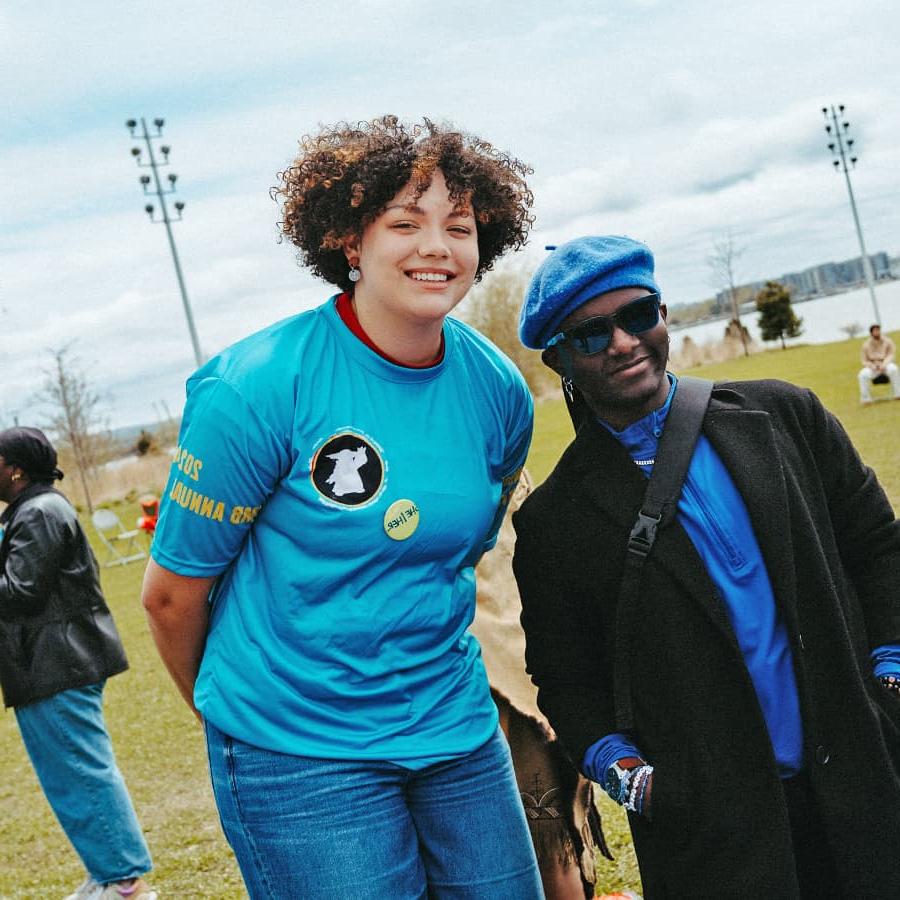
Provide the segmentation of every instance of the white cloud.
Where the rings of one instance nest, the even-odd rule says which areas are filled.
[[[897,177],[900,163],[900,71],[890,64],[900,40],[900,14],[884,0],[864,0],[851,8],[834,0],[785,5],[768,0],[740,9],[707,0],[686,0],[678,6],[643,0],[604,4],[599,14],[572,0],[547,4],[356,0],[334,11],[311,0],[285,4],[161,0],[149,7],[95,0],[72,6],[58,1],[0,10],[0,68],[8,126],[0,136],[0,311],[0,377],[4,386],[0,412],[21,406],[37,381],[47,346],[73,339],[123,422],[153,417],[153,401],[178,406],[192,356],[164,230],[147,222],[125,118],[162,115],[186,218],[174,228],[202,345],[208,352],[325,297],[330,290],[297,268],[290,246],[276,244],[277,205],[267,196],[276,172],[291,161],[298,137],[323,123],[393,112],[405,117],[449,118],[534,164],[537,223],[529,258],[542,259],[542,245],[587,232],[626,232],[651,242],[670,301],[693,300],[712,293],[705,261],[713,237],[730,228],[748,248],[742,262],[748,280],[856,253],[844,182],[831,174],[819,107],[844,101],[861,159],[853,180],[870,250],[900,250]]]

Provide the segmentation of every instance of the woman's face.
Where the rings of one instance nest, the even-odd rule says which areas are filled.
[[[0,455],[0,501],[8,503],[14,498],[13,482],[12,477],[15,468],[13,464],[8,464],[4,458]]]
[[[451,202],[443,173],[436,169],[427,191],[416,200],[409,185],[400,190],[380,216],[364,229],[361,239],[348,241],[345,248],[349,260],[359,268],[361,276],[355,287],[356,302],[390,318],[423,324],[429,321],[442,320],[464,297],[473,284],[479,260],[476,224],[471,204],[457,210]]]

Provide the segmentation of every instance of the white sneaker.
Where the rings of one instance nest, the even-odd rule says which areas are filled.
[[[104,886],[99,884],[100,892],[95,895],[87,895],[88,900],[158,900],[158,893],[150,887],[143,878],[138,878],[133,883],[126,886],[124,882],[111,883]]]
[[[75,892],[65,897],[64,900],[97,900],[104,886],[97,882],[89,875],[82,884],[77,888]]]

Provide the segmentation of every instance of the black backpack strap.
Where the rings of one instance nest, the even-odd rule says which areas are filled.
[[[712,382],[683,375],[679,380],[658,446],[654,466],[639,514],[631,533],[628,546],[628,562],[639,567],[651,550],[658,528],[667,524],[674,516],[683,483],[702,424],[712,390]]]
[[[631,622],[632,599],[639,589],[644,562],[651,551],[659,529],[667,525],[674,519],[683,483],[702,425],[712,390],[712,382],[683,375],[678,382],[657,451],[653,469],[639,513],[630,534],[619,594],[615,648],[615,703],[617,727],[621,732],[633,729],[630,682]]]

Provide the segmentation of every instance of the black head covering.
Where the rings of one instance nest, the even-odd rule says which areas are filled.
[[[57,468],[57,453],[47,437],[40,429],[29,427],[15,427],[0,432],[0,454],[7,464],[14,464],[20,467],[32,482],[43,483],[51,483],[64,477],[63,473]]]

